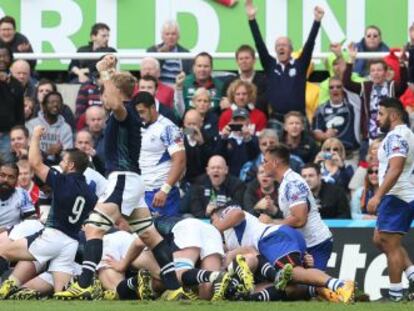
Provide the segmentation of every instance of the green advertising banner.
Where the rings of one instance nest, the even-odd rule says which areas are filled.
[[[111,37],[110,44],[120,52],[144,52],[146,48],[160,41],[160,28],[165,21],[173,19],[179,22],[181,30],[181,44],[193,51],[224,52],[234,52],[237,47],[244,43],[253,44],[244,9],[244,0],[240,0],[235,7],[226,7],[213,0],[0,0],[0,15],[11,15],[16,18],[19,30],[28,37],[31,42],[35,52],[75,52],[78,47],[87,43],[91,26],[96,22],[106,22],[111,28]],[[257,18],[268,47],[272,52],[275,38],[280,35],[287,35],[291,37],[295,48],[299,49],[306,38],[313,20],[313,6],[322,5],[326,12],[322,25],[322,30],[317,41],[315,52],[328,51],[330,42],[351,41],[358,41],[362,38],[365,27],[372,24],[377,25],[382,29],[383,39],[390,47],[401,47],[407,40],[409,26],[414,19],[414,0],[255,0],[258,10]],[[67,68],[68,61],[55,61],[41,61],[37,69],[46,70],[61,70]],[[215,69],[234,69],[235,65],[233,60],[221,60],[215,62]],[[138,69],[137,61],[125,60],[122,64],[129,69]]]

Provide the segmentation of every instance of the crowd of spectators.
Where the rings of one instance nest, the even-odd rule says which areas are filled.
[[[278,184],[264,173],[262,165],[265,149],[283,142],[291,151],[290,166],[305,178],[317,201],[322,218],[329,219],[347,218],[358,219],[371,219],[377,217],[367,212],[366,204],[378,188],[378,162],[376,152],[382,135],[376,123],[379,101],[385,97],[399,97],[405,107],[407,124],[414,118],[414,23],[409,29],[410,40],[399,53],[382,41],[380,26],[368,26],[361,41],[343,48],[339,43],[331,43],[331,53],[326,60],[326,70],[330,77],[311,88],[307,86],[307,72],[311,63],[313,49],[324,11],[314,10],[314,22],[303,47],[295,47],[301,51],[299,57],[293,58],[294,47],[289,37],[280,37],[275,42],[276,58],[272,57],[262,38],[256,18],[256,8],[247,6],[246,13],[256,49],[242,42],[235,52],[237,73],[223,77],[214,73],[214,60],[208,52],[201,52],[192,60],[169,59],[160,61],[149,57],[142,60],[133,95],[148,91],[154,98],[157,116],[162,116],[181,131],[185,149],[185,165],[179,171],[178,194],[174,198],[177,207],[173,214],[188,214],[204,219],[208,206],[235,202],[264,221],[282,216],[277,206]],[[53,81],[42,78],[42,72],[36,72],[36,61],[14,60],[14,54],[24,52],[33,52],[29,39],[17,31],[14,17],[6,16],[0,19],[0,153],[2,164],[0,178],[0,200],[5,203],[11,190],[16,185],[28,191],[39,215],[39,205],[48,204],[48,191],[33,175],[27,162],[28,140],[35,126],[41,124],[46,128],[46,134],[42,137],[40,146],[45,162],[56,166],[62,159],[62,151],[75,147],[89,154],[91,167],[105,176],[105,147],[103,143],[107,115],[99,74],[95,67],[97,62],[88,60],[72,61],[68,69],[69,83],[79,83],[80,87],[75,103],[67,103]],[[147,52],[189,52],[179,44],[180,30],[176,22],[168,21],[162,29],[162,41],[148,48]],[[114,48],[108,46],[110,29],[105,23],[97,23],[91,27],[89,44],[79,48],[77,52],[117,52]],[[358,52],[390,52],[386,58],[369,60],[358,59]],[[161,136],[161,141],[166,144],[166,159],[171,160],[172,137]],[[0,228],[10,224],[8,213],[0,212]],[[25,196],[15,201],[21,210],[20,217],[25,218]],[[263,71],[254,70],[257,50]],[[152,209],[157,214],[164,214],[163,206],[159,204]],[[309,93],[316,91],[316,107],[309,99]],[[174,161],[170,173],[179,166]],[[26,196],[19,190],[16,195]],[[144,151],[150,154],[151,147]]]

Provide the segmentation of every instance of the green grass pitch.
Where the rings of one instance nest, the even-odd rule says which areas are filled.
[[[217,303],[201,302],[164,302],[158,301],[154,302],[114,301],[59,301],[48,300],[44,301],[0,301],[0,311],[101,311],[194,311],[270,311],[301,311],[350,310],[354,311],[358,310],[371,311],[414,310],[414,303],[383,303],[379,302],[367,303],[357,303],[353,305],[331,304],[323,302],[288,302],[274,303],[222,302]]]

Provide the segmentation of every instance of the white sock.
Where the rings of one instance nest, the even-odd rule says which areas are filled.
[[[408,280],[413,281],[414,281],[414,265],[409,266],[405,271],[405,274]]]
[[[403,295],[403,289],[401,281],[400,283],[390,283],[389,291],[389,295],[395,297],[402,297]]]

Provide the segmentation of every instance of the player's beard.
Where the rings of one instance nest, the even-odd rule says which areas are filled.
[[[383,124],[381,126],[380,124],[380,129],[383,134],[384,132],[384,134],[389,132],[390,130],[391,125],[390,122],[389,118],[386,118]]]
[[[5,182],[1,182],[3,183],[0,183],[0,199],[3,200],[3,201],[8,199],[14,193],[15,189],[15,188],[10,186],[10,185]]]

